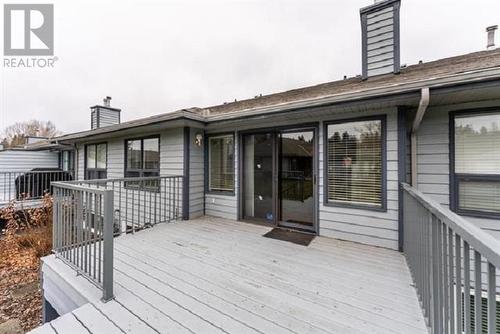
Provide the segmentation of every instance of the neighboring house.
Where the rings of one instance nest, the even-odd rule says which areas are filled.
[[[27,137],[26,145],[17,146],[0,150],[0,205],[16,198],[16,178],[21,177],[27,172],[34,170],[41,171],[46,171],[52,175],[44,175],[40,174],[40,178],[45,177],[54,177],[58,170],[74,173],[74,155],[72,147],[51,142],[48,138],[34,137]]]

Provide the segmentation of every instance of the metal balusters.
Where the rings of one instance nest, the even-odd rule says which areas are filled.
[[[464,304],[463,313],[464,317],[463,326],[464,324],[463,330],[465,334],[471,334],[471,314],[470,295],[471,297],[470,288],[470,248],[468,242],[464,241],[463,253],[464,269],[464,298],[463,300]]]
[[[496,268],[500,263],[500,244],[493,237],[447,209],[408,185],[403,184],[404,249],[406,257],[425,316],[432,333],[456,333],[475,334],[484,333],[497,334],[500,330],[497,326],[497,295]],[[473,254],[474,279],[471,283],[471,254]],[[487,308],[485,320],[483,314],[483,301],[486,301]],[[486,260],[486,267],[482,265],[482,260]],[[486,277],[486,281],[482,280],[482,275]],[[475,302],[472,308],[472,297]]]
[[[479,252],[475,251],[474,254],[475,280],[474,285],[474,312],[475,318],[474,320],[475,334],[482,334],[482,285],[481,280],[482,282],[481,271],[481,264],[482,258]]]

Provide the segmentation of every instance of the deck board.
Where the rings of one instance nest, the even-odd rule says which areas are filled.
[[[395,251],[326,238],[318,237],[308,247],[262,237],[271,228],[216,218],[204,217],[199,219],[169,224],[161,224],[147,230],[115,239],[115,300],[107,303],[96,301],[81,307],[70,314],[84,329],[93,333],[105,332],[111,334],[115,331],[149,333],[352,333],[428,333],[404,257]],[[92,313],[99,320],[89,325]]]

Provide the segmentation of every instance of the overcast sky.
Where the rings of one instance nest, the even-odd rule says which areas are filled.
[[[90,123],[89,106],[101,103],[103,96],[112,95],[112,106],[122,108],[122,121],[194,106],[202,107],[245,98],[341,79],[344,75],[353,76],[361,73],[361,40],[359,8],[372,4],[373,0],[283,1],[188,1],[80,1],[62,0],[53,2],[55,11],[55,54],[59,59],[52,69],[0,69],[0,130],[11,123],[30,119],[51,120],[65,133],[89,129]],[[486,49],[486,26],[500,23],[500,0],[401,0],[401,64],[412,64]]]

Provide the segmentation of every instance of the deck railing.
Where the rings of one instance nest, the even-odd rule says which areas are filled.
[[[65,183],[53,183],[53,250],[56,256],[61,259],[103,290],[103,300],[107,301],[113,298],[113,191],[104,189],[93,189],[89,187]]]
[[[99,189],[108,189],[113,191],[114,197],[113,215],[114,217],[114,230],[116,234],[134,232],[161,222],[168,222],[177,220],[181,218],[182,182],[182,176],[163,176],[158,177],[119,178],[109,179],[81,180],[70,182],[73,184]]]
[[[54,253],[84,276],[103,290],[103,300],[110,300],[113,296],[113,237],[125,233],[133,233],[141,229],[147,228],[162,222],[168,222],[181,219],[182,176],[167,176],[163,177],[128,178],[63,182],[52,182],[54,207],[53,214],[53,245]]]
[[[4,202],[28,200],[40,199],[47,193],[51,193],[51,183],[58,181],[69,181],[73,179],[71,172],[59,170],[38,170],[34,171],[0,172],[0,202]]]
[[[407,184],[403,184],[404,215],[404,251],[419,297],[424,314],[432,333],[484,333],[495,334],[499,332],[498,323],[500,319],[497,312],[498,289],[496,282],[496,271],[500,266],[500,243],[493,237]]]

